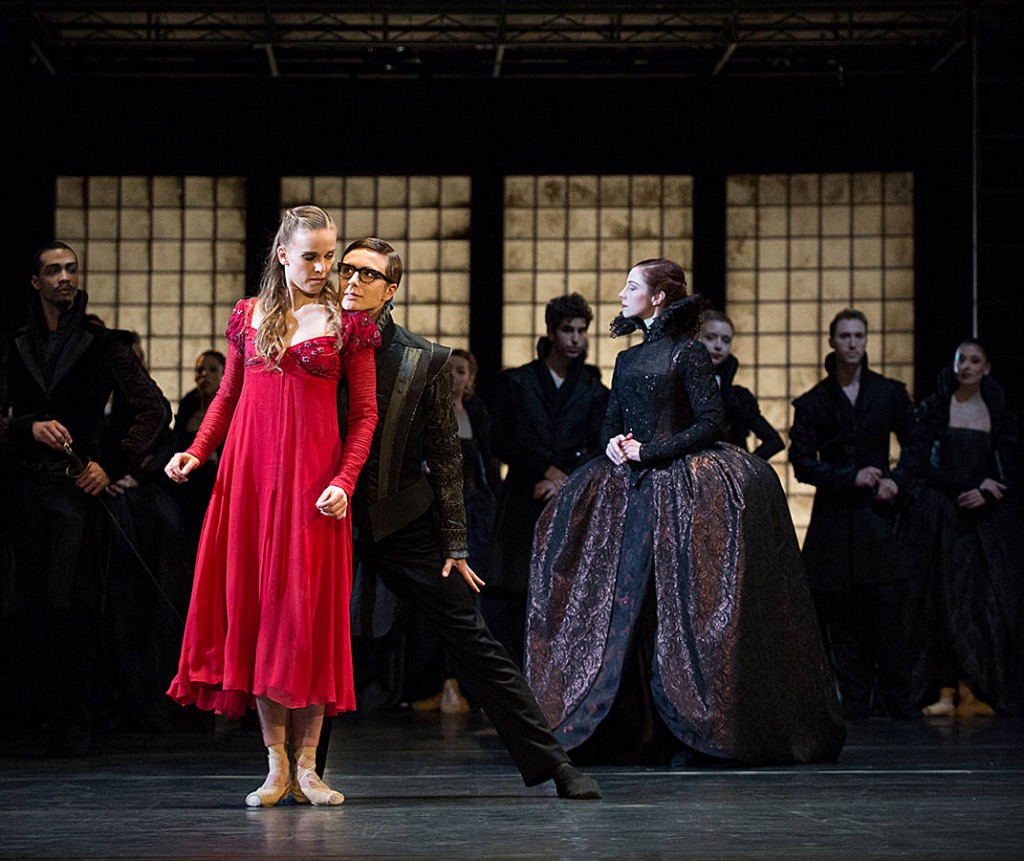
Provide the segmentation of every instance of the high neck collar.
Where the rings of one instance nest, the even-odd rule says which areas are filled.
[[[675,338],[686,334],[690,334],[694,331],[704,304],[703,296],[688,296],[664,307],[660,313],[655,316],[649,325],[644,325],[644,342],[651,342],[659,340],[664,337]]]
[[[374,321],[380,335],[380,344],[377,348],[379,352],[386,352],[390,345],[396,331],[396,324],[394,322],[391,311],[391,307],[386,307],[378,316]]]
[[[700,313],[710,304],[700,294],[680,299],[667,306],[654,319],[649,327],[642,318],[625,318],[621,314],[612,320],[610,328],[613,337],[628,334],[639,329],[643,330],[645,343],[655,341],[666,336],[672,338],[691,334],[696,330]]]
[[[55,333],[63,333],[78,326],[85,316],[88,299],[88,295],[82,290],[77,290],[70,306],[60,311],[58,318],[58,324]],[[29,305],[28,317],[42,333],[50,333],[48,322],[40,299],[35,295]]]
[[[826,355],[824,362],[825,369],[828,376],[838,381],[838,359],[834,350]],[[858,368],[861,380],[863,379],[865,370],[869,370],[869,366],[867,353],[865,353]]]
[[[661,313],[656,315],[649,320],[641,320],[639,327],[643,333],[645,342],[655,341],[664,336],[670,319],[671,313],[668,307]]]
[[[735,356],[729,354],[719,365],[715,367],[715,373],[719,378],[721,382],[721,386],[724,388],[731,386],[738,370],[739,363]]]
[[[386,305],[377,317],[375,321],[377,328],[382,334],[392,320],[392,306]]]

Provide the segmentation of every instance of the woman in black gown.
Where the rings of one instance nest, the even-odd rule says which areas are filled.
[[[621,295],[623,313],[612,322],[613,335],[642,328],[645,341],[618,355],[605,425],[606,455],[575,472],[538,521],[531,569],[526,675],[557,737],[580,761],[654,764],[666,761],[684,745],[704,755],[759,765],[835,760],[843,746],[845,730],[805,580],[798,544],[779,479],[766,462],[720,440],[723,406],[708,351],[694,336],[704,300],[687,296],[683,271],[670,260],[645,260],[633,267]]]
[[[753,433],[759,443],[752,453],[766,461],[786,447],[779,434],[762,414],[756,396],[749,390],[733,382],[739,367],[739,362],[732,353],[734,327],[730,318],[722,312],[711,309],[702,312],[699,338],[709,351],[721,392],[726,422],[724,440],[748,451],[748,439]]]
[[[1008,408],[1002,388],[989,374],[991,367],[987,347],[972,337],[959,344],[953,364],[940,373],[936,392],[920,403],[913,441],[923,474],[906,519],[918,566],[917,593],[910,605],[910,643],[915,659],[913,678],[915,692],[929,716],[1019,712],[1019,617],[1024,543],[1021,539],[1022,515],[1013,460],[1017,441],[1016,420]]]

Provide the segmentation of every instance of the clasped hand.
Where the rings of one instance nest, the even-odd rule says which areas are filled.
[[[873,466],[867,466],[858,471],[854,481],[855,486],[873,490],[875,499],[882,501],[890,501],[896,498],[899,492],[899,487],[893,479],[884,476],[880,468]]]
[[[548,500],[557,495],[568,479],[568,475],[557,467],[551,464],[546,470],[543,478],[534,485],[533,492],[533,498],[536,500]]]
[[[641,443],[633,438],[633,433],[624,435],[620,434],[609,439],[606,449],[606,455],[615,465],[620,465],[629,461],[640,462],[640,455]]]
[[[965,509],[975,509],[986,505],[988,501],[985,494],[989,494],[996,500],[1002,500],[1007,485],[986,477],[977,488],[973,488],[958,495],[957,500],[958,506]]]

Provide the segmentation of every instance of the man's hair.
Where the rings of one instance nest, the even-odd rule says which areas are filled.
[[[863,312],[853,308],[847,308],[836,314],[829,326],[829,339],[834,338],[837,326],[841,321],[848,320],[857,320],[861,322],[867,332],[869,327],[867,319]]]
[[[578,293],[573,293],[556,297],[548,302],[545,311],[545,321],[548,331],[554,330],[567,319],[583,318],[588,327],[593,320],[593,311],[583,296]]]
[[[54,240],[37,249],[33,255],[32,270],[32,274],[37,277],[40,275],[42,266],[42,257],[44,253],[53,250],[69,250],[75,257],[77,262],[78,256],[74,249],[65,242],[58,240]]]
[[[386,256],[388,261],[384,274],[388,282],[399,286],[403,272],[402,259],[393,246],[381,239],[373,237],[367,237],[350,243],[345,249],[342,255],[342,261],[350,251],[358,249],[366,249]]]

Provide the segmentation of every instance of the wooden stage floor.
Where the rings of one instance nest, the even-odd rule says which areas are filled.
[[[257,731],[246,722],[227,734],[207,731],[110,735],[103,752],[79,759],[44,758],[29,744],[9,738],[0,748],[0,858],[484,858],[573,859],[607,858],[738,859],[1024,858],[1024,720],[1016,718],[944,718],[905,724],[878,718],[850,725],[848,743],[839,761],[831,765],[756,769],[682,764],[663,768],[592,768],[606,795],[603,801],[569,802],[557,798],[552,784],[526,789],[487,721],[478,711],[462,717],[385,711],[336,718],[327,778],[348,797],[341,809],[313,808],[286,803],[270,809],[246,809],[243,796],[262,781],[265,760]]]

